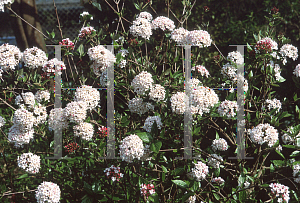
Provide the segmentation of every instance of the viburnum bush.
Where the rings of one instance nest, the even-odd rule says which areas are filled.
[[[291,40],[275,31],[277,22],[283,20],[278,10],[273,8],[266,17],[269,22],[267,30],[254,35],[256,43],[245,44],[246,52],[230,51],[226,54],[221,52],[207,28],[188,28],[184,25],[192,14],[193,5],[188,1],[182,1],[184,8],[182,22],[175,15],[157,14],[148,0],[145,4],[133,4],[137,10],[134,19],[126,19],[120,1],[114,1],[115,5],[105,0],[106,4],[91,3],[100,10],[104,5],[119,15],[117,30],[109,36],[104,29],[90,26],[94,16],[84,11],[80,16],[81,29],[75,39],[60,39],[50,32],[48,41],[61,45],[62,60],[53,58],[35,46],[22,52],[14,45],[6,44],[0,45],[0,132],[1,136],[0,195],[1,202],[155,202],[298,202],[300,177],[300,104],[297,92],[290,96],[291,100],[282,96],[280,89],[287,83],[294,83],[299,94],[299,65],[291,66],[291,62],[298,60],[298,50]],[[109,128],[107,121],[109,99],[108,94],[109,72],[114,69],[114,129]],[[61,108],[55,106],[56,101],[54,83],[55,73],[61,75]],[[186,76],[186,46],[191,47],[191,78]],[[237,103],[237,84],[242,84],[244,107]],[[55,137],[60,128],[62,132],[62,139],[60,144]],[[240,143],[237,131],[242,129],[244,143]],[[293,74],[291,82],[283,78],[285,74]],[[10,8],[11,1],[1,1],[0,6],[6,5]],[[244,65],[244,75],[239,75],[237,69]],[[245,151],[245,157],[239,158],[240,148]],[[110,154],[111,142],[114,147],[115,156]],[[244,120],[237,120],[237,115],[242,112]],[[187,128],[191,131],[191,141],[187,135]],[[61,152],[62,157],[55,157],[55,152]],[[126,28],[125,21],[132,24]],[[207,5],[203,12],[209,12]],[[186,118],[192,122],[187,125]],[[191,156],[186,158],[189,151]]]

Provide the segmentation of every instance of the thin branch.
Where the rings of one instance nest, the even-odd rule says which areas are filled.
[[[16,111],[16,109],[9,104],[4,100],[1,98],[0,98],[3,102],[14,110]]]
[[[61,35],[62,40],[63,38],[63,36],[61,28],[60,23],[58,16],[57,8],[54,0],[53,1],[53,2],[55,10],[58,23],[58,27]]]

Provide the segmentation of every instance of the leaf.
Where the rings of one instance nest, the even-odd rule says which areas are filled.
[[[176,168],[176,169],[172,171],[172,175],[176,175],[174,176],[182,174],[184,172],[184,168]]]
[[[297,149],[297,146],[291,145],[281,145],[284,147],[288,148]]]
[[[159,202],[159,198],[157,193],[156,193],[152,194],[152,195],[148,197],[150,201],[154,202],[156,202],[154,203]]]
[[[218,200],[220,199],[220,197],[217,193],[213,193],[214,197]]]
[[[216,132],[216,139],[218,140],[219,139],[219,135],[217,131]]]
[[[189,197],[194,195],[194,193],[190,192],[188,193],[183,195],[182,198],[182,203],[184,203]]]
[[[239,193],[239,201],[241,202],[245,202],[245,201],[247,197],[246,191],[244,190],[240,192]]]
[[[156,141],[150,145],[150,150],[154,152],[158,153],[162,145],[162,142],[160,141]]]
[[[292,152],[290,156],[291,157],[295,157],[299,155],[300,153],[300,151],[297,150],[297,151]]]
[[[24,174],[17,178],[17,179],[21,179],[29,177],[28,176],[27,172],[26,174]]]
[[[276,167],[283,166],[285,165],[285,161],[283,160],[271,160],[271,162],[273,162]]]
[[[166,167],[162,165],[163,166],[161,166],[163,171],[166,173],[168,172],[167,168]]]
[[[274,150],[284,159],[285,159],[284,155],[279,151],[278,150]]]
[[[298,197],[296,192],[293,190],[290,191],[293,193],[293,194],[296,200],[298,201]]]
[[[270,165],[270,171],[271,173],[275,171],[275,169],[272,163]]]
[[[140,11],[140,8],[138,4],[134,3],[135,8]]]
[[[83,57],[84,52],[84,48],[83,44],[80,44],[80,45],[77,50],[79,53],[81,58],[82,55]]]
[[[146,132],[142,132],[140,133],[136,133],[140,138],[143,142],[148,143],[150,142],[149,137],[148,137]]]
[[[188,186],[187,183],[186,183],[182,180],[172,180],[172,182],[180,187],[185,188],[189,187]]]
[[[101,5],[99,3],[95,2],[94,2],[91,4],[95,7],[100,11],[102,11]]]

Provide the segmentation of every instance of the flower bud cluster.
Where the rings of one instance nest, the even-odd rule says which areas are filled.
[[[290,197],[289,196],[289,187],[283,185],[278,183],[272,183],[268,186],[271,188],[271,194],[273,198],[278,198],[277,201],[278,202],[289,202]]]
[[[70,143],[64,146],[65,147],[65,151],[69,153],[72,153],[79,148],[79,145],[77,143],[73,142]]]
[[[75,46],[73,42],[68,38],[64,39],[63,38],[62,42],[59,42],[60,45],[65,45],[63,46],[70,49],[74,49],[74,45]]]
[[[141,194],[146,197],[147,200],[149,196],[155,193],[154,185],[152,184],[141,184],[140,187]]]
[[[96,31],[93,27],[89,26],[90,27],[82,27],[79,33],[79,36],[77,36],[81,39],[90,35],[91,35],[93,31],[96,32]]]
[[[213,183],[217,183],[217,184],[221,185],[225,182],[223,178],[219,177],[214,177],[216,178],[213,178],[211,182]]]
[[[120,171],[120,167],[116,167],[113,165],[111,165],[111,167],[105,169],[104,171],[105,175],[113,181],[113,182],[117,180],[118,181],[121,179],[119,178],[123,178],[124,173],[123,175]]]

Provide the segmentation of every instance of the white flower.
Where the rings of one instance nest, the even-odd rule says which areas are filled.
[[[185,98],[186,96],[184,92],[178,92],[175,94],[173,94],[170,100],[171,102],[171,107],[173,112],[177,114],[184,114],[185,110]]]
[[[224,183],[225,182],[223,178],[219,177],[214,177],[216,178],[213,178],[211,182],[213,182],[214,184],[214,182],[220,185]]]
[[[153,18],[151,14],[147,12],[142,12],[136,17],[139,18],[143,18],[149,21],[149,22],[152,21]]]
[[[35,116],[35,118],[34,125],[36,126],[41,123],[45,123],[47,119],[47,111],[45,106],[42,106],[39,102],[38,104],[34,106],[33,112]]]
[[[129,31],[133,36],[137,37],[139,36],[145,39],[149,39],[152,34],[152,31],[151,24],[147,19],[143,18],[137,18],[134,22],[133,20],[133,25],[131,26]]]
[[[152,76],[151,74],[146,71],[143,71],[135,77],[131,83],[131,85],[134,89],[134,93],[135,92],[140,95],[144,95],[146,91],[148,91],[152,86],[153,81]]]
[[[58,73],[59,74],[63,73],[60,71],[65,70],[66,70],[66,66],[65,66],[64,62],[57,60],[59,59],[54,58],[48,61],[44,64],[43,71],[48,72],[48,73],[51,72],[55,72],[57,69]]]
[[[107,68],[109,67],[113,67],[113,66],[116,61],[115,55],[110,51],[103,46],[101,45],[99,45],[88,49],[88,54],[91,60],[95,62],[101,67]]]
[[[57,184],[50,182],[43,181],[38,187],[36,193],[35,197],[36,197],[38,203],[58,203],[60,199],[61,192],[59,187]]]
[[[193,163],[195,166],[190,173],[187,174],[188,178],[193,179],[194,179],[199,182],[200,181],[205,178],[208,173],[209,172],[208,167],[207,165],[200,161],[199,160],[197,164]]]
[[[15,144],[13,145],[18,148],[24,145],[29,143],[32,138],[33,140],[34,134],[33,136],[34,130],[32,128],[27,131],[23,131],[20,127],[19,125],[13,125],[9,130],[8,137],[8,141]]]
[[[50,94],[48,90],[44,90],[44,91],[42,90],[40,90],[36,92],[35,96],[35,100],[39,103],[43,101],[44,100],[48,102],[49,102],[50,98]]]
[[[162,125],[163,125],[161,121],[161,118],[158,116],[149,116],[146,120],[144,125],[143,127],[146,131],[150,133],[151,131],[152,125],[154,124],[154,120],[156,122],[158,130],[159,129],[161,129]]]
[[[20,52],[19,48],[13,45],[5,44],[4,44],[0,46],[0,67],[5,71],[12,69],[10,70],[15,70],[15,66],[18,65],[22,57],[21,50]],[[1,9],[1,3],[0,5],[0,11]],[[3,4],[2,5],[3,7]]]
[[[230,64],[231,63],[226,63],[228,64],[223,65],[221,72],[221,74],[225,77],[229,77],[230,80],[237,81],[237,68]]]
[[[6,123],[5,119],[1,116],[0,117],[0,129],[3,125],[4,127],[5,122]]]
[[[3,12],[4,12],[4,5],[11,4],[15,1],[12,0],[1,0],[0,3],[0,11]]]
[[[205,67],[201,65],[199,65],[192,67],[191,71],[192,69],[192,71],[196,71],[202,75],[200,76],[206,76],[208,79],[209,74],[210,75],[208,71]]]
[[[266,103],[268,106],[269,111],[272,109],[277,109],[276,113],[279,113],[279,109],[280,110],[282,105],[279,99],[278,101],[275,97],[273,100],[268,99],[267,98]]]
[[[281,71],[279,64],[274,64],[274,62],[272,61],[270,61],[270,64],[266,65],[272,67],[275,73],[276,80],[277,80],[278,82],[281,77],[280,73]]]
[[[81,38],[85,37],[91,34],[94,30],[95,33],[96,31],[93,27],[89,26],[91,27],[82,27],[79,33],[79,36],[77,37]]]
[[[294,46],[290,44],[286,44],[282,46],[280,50],[280,53],[285,60],[285,62],[283,62],[285,65],[286,61],[286,57],[288,57],[294,60],[295,61],[298,57],[298,49]]]
[[[48,127],[50,131],[54,131],[60,127],[63,129],[66,129],[68,126],[68,121],[66,116],[65,109],[59,108],[55,108],[51,109],[48,120]]]
[[[298,64],[293,72],[293,74],[297,76],[298,77],[300,77],[300,64]]]
[[[222,102],[218,108],[218,112],[221,116],[225,116],[229,118],[232,118],[236,116],[236,113],[238,110],[237,102],[235,101],[230,101],[226,100]]]
[[[66,117],[72,122],[78,123],[83,122],[86,117],[86,114],[87,106],[86,102],[80,101],[77,102],[76,101],[68,103],[66,107],[64,112]]]
[[[189,45],[198,46],[201,48],[211,46],[212,39],[211,41],[210,35],[207,31],[199,30],[194,30],[189,32],[186,37],[187,42]]]
[[[267,124],[260,124],[252,129],[248,129],[248,134],[250,134],[250,138],[253,142],[261,145],[265,143],[267,143],[269,147],[271,147],[276,143],[279,138],[278,137],[278,133],[276,129],[272,126],[270,124],[266,123]]]
[[[127,162],[132,163],[134,159],[136,159],[140,160],[144,153],[144,149],[143,142],[137,135],[133,134],[124,138],[121,142],[120,149],[120,156],[122,159],[122,160]]]
[[[30,131],[33,127],[35,121],[35,117],[34,117],[32,112],[30,112],[23,108],[19,108],[21,109],[17,109],[14,113],[13,120],[14,125],[15,125],[19,126],[21,131],[25,132]]]
[[[151,110],[152,111],[154,110],[154,106],[152,104],[144,102],[143,101],[141,98],[133,98],[133,99],[129,101],[128,106],[129,110],[133,113],[137,113],[137,114],[141,115]]]
[[[79,15],[83,18],[85,16],[90,15],[89,12],[85,11]],[[93,17],[91,17],[90,20],[93,20]]]
[[[86,103],[88,111],[89,110],[95,109],[98,105],[100,100],[100,95],[99,91],[95,88],[91,87],[93,86],[82,85],[81,87],[76,89],[75,95],[74,97],[74,101],[82,101]]]
[[[32,92],[25,92],[27,93],[22,93],[16,97],[15,102],[15,104],[20,106],[21,104],[25,104],[29,106],[27,107],[33,108],[33,107],[35,103],[35,97]],[[25,103],[24,101],[25,99]]]
[[[181,27],[177,29],[174,29],[171,34],[171,39],[175,41],[178,45],[186,45],[188,44],[186,38],[189,32],[189,31]]]
[[[278,183],[272,183],[268,186],[271,188],[271,195],[274,197],[281,197],[279,198],[278,198],[278,201],[285,201],[288,202],[290,198],[289,195],[289,187],[283,185]],[[282,199],[280,200],[279,199]]]
[[[46,55],[46,53],[40,49],[36,47],[32,47],[34,48],[27,48],[23,53],[22,59],[26,67],[30,68],[31,69],[36,69],[39,67],[41,67],[47,62],[48,58]]]
[[[156,18],[152,21],[152,27],[155,31],[158,27],[159,28],[164,31],[168,30],[169,31],[173,31],[175,27],[174,22],[168,18],[163,16],[160,16]]]
[[[188,87],[189,85],[191,89],[193,89],[197,87],[201,82],[197,79],[195,78],[190,79],[187,83]]]
[[[245,181],[244,186],[246,188],[248,188],[250,185],[251,184],[247,181]]]
[[[244,63],[244,59],[240,52],[236,51],[235,51],[228,53],[227,59],[232,62],[238,65],[242,65]]]
[[[220,150],[218,151],[226,151],[228,149],[228,145],[226,140],[222,138],[218,139],[214,139],[213,141],[212,148],[214,151]]]
[[[149,96],[151,100],[159,102],[159,101],[163,101],[165,98],[165,88],[162,86],[158,84],[153,85],[155,86],[151,86],[149,94]]]
[[[88,141],[92,139],[94,133],[94,129],[92,124],[84,122],[82,122],[77,125],[76,125],[73,127],[74,133],[75,136],[80,137],[84,140],[87,140]]]
[[[30,153],[23,153],[22,155],[17,157],[18,166],[27,172],[33,174],[39,173],[40,165],[40,156]]]
[[[124,176],[122,175],[124,174],[120,173],[120,167],[116,167],[113,165],[111,165],[111,167],[105,169],[104,172],[108,178],[111,178],[113,182],[117,180],[118,181]]]
[[[207,165],[208,164],[210,166],[214,168],[219,168],[220,166],[220,162],[219,160],[223,161],[223,158],[220,156],[216,154],[210,154],[212,155],[208,157]],[[215,159],[216,158],[218,159]]]

